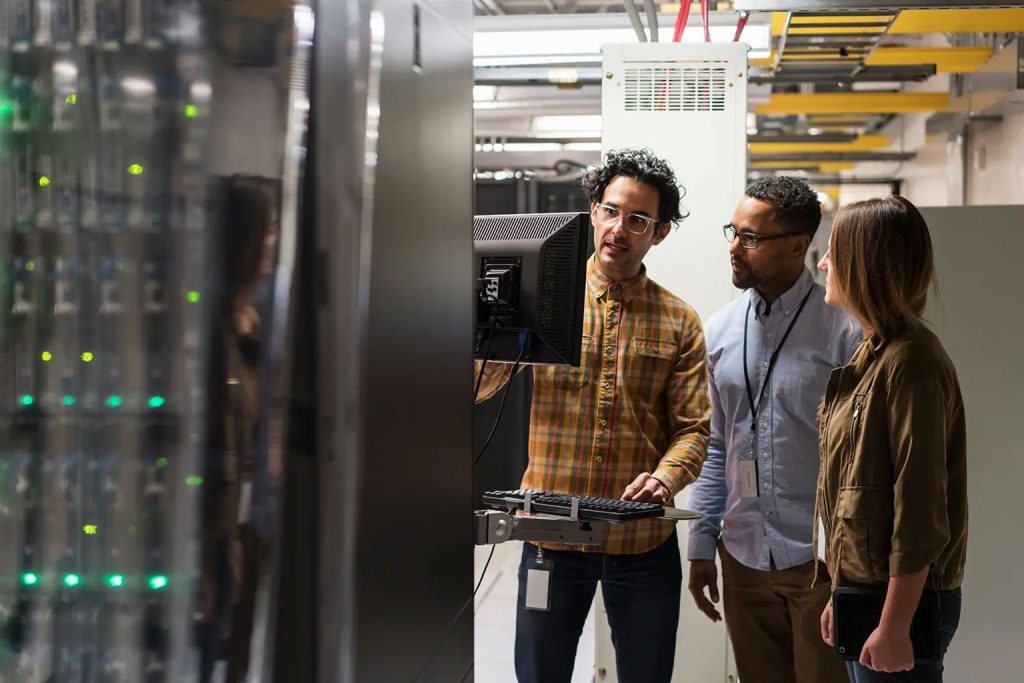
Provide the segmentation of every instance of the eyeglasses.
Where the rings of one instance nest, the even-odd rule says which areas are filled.
[[[809,234],[808,232],[788,232],[772,235],[761,235],[750,232],[740,232],[731,224],[726,224],[723,228],[723,233],[727,241],[731,244],[735,239],[739,238],[741,247],[745,249],[756,249],[760,241],[768,241]]]
[[[660,220],[635,213],[625,214],[625,226],[627,230],[636,235],[644,235],[653,224],[657,224]],[[624,213],[619,209],[612,206],[596,203],[595,206],[595,221],[605,227],[611,227],[617,224]]]

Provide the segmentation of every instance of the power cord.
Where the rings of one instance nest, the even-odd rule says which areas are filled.
[[[524,344],[523,333],[520,333],[520,351],[512,366],[510,373],[510,377],[504,388],[496,417],[489,434],[474,460],[474,467],[478,464],[494,436],[500,421],[505,403],[509,393],[512,383],[522,359],[529,346],[528,332],[527,337]]]
[[[489,555],[472,595],[466,601],[462,606],[452,621],[445,630],[441,638],[413,679],[413,683],[417,682],[426,670],[429,665],[445,643],[452,629],[458,622],[465,610],[473,601],[482,584],[488,568],[496,549],[496,545],[492,545]]]

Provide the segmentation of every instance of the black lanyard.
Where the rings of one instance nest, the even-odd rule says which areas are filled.
[[[747,363],[747,341],[750,312],[752,303],[748,301],[748,306],[745,317],[744,332],[743,359],[744,373],[748,398],[752,415],[751,431],[756,431],[757,413],[765,391],[770,381],[771,375],[777,361],[780,352],[793,329],[806,304],[814,290],[813,283],[810,290],[804,297],[796,313],[785,334],[770,358],[767,372],[761,385],[756,404],[753,396]]]

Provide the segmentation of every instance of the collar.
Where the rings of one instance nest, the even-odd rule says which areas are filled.
[[[612,299],[620,299],[624,302],[628,303],[638,294],[646,288],[648,281],[646,273],[646,268],[643,264],[638,275],[628,280],[616,282],[609,279],[605,276],[595,267],[596,255],[589,259],[587,269],[587,280],[588,286],[593,295],[600,300],[607,300],[610,294]]]
[[[810,271],[804,268],[802,273],[793,286],[779,297],[772,305],[773,310],[783,309],[785,316],[793,315],[808,291],[813,286],[814,281]],[[757,320],[763,319],[767,304],[765,300],[755,288],[751,288],[749,292]]]

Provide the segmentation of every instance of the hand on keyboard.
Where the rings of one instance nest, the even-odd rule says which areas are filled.
[[[643,472],[629,485],[625,489],[621,497],[621,500],[657,503],[661,505],[667,505],[671,500],[671,494],[667,487],[660,481],[647,472]]]

